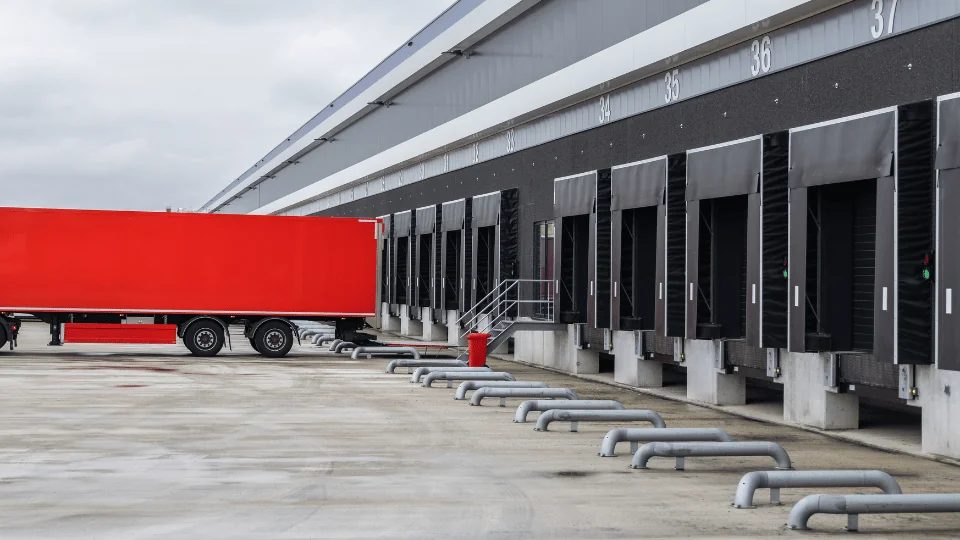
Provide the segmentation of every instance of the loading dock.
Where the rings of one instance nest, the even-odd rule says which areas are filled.
[[[789,183],[790,191],[790,253],[789,260],[790,312],[789,350],[793,352],[839,352],[837,360],[837,389],[849,391],[864,386],[886,391],[896,397],[899,384],[898,370],[892,366],[894,357],[894,201],[897,110],[893,108],[791,130]]]
[[[443,325],[443,312],[435,307],[436,288],[439,260],[439,253],[437,249],[439,236],[438,232],[442,218],[441,205],[435,205],[416,209],[416,247],[414,271],[415,278],[412,295],[414,310],[418,313],[422,328],[422,337],[427,340],[445,340],[446,329]]]
[[[391,215],[381,216],[384,228],[380,241],[380,268],[381,306],[380,311],[382,328],[388,331],[400,332],[399,308],[395,303],[393,292],[394,287],[393,280],[394,269],[392,264],[393,258],[393,227],[394,217]]]
[[[469,299],[466,294],[465,284],[470,273],[465,271],[467,267],[467,254],[472,232],[470,217],[471,199],[461,199],[456,201],[446,202],[441,205],[440,235],[441,251],[441,308],[444,310],[447,324],[447,342],[453,345],[459,345],[460,328],[456,323],[462,313],[468,309]]]
[[[393,239],[394,247],[392,264],[393,268],[393,298],[392,302],[399,307],[400,326],[400,334],[408,336],[422,336],[422,326],[419,320],[420,315],[413,305],[413,279],[416,245],[415,228],[416,215],[410,210],[394,214],[393,227]]]
[[[615,361],[614,380],[640,386],[659,386],[663,384],[662,361],[673,362],[673,340],[656,334],[657,308],[662,291],[657,280],[665,263],[665,254],[662,240],[665,234],[667,158],[663,156],[614,167],[611,172],[611,278],[610,299]]]

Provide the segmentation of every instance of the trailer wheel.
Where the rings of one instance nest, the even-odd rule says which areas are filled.
[[[219,353],[223,346],[224,342],[223,328],[215,321],[204,319],[195,322],[188,327],[184,334],[184,342],[186,346],[194,356],[205,357],[212,357]]]
[[[4,329],[1,325],[0,328],[0,351],[6,345],[7,341],[7,336],[5,328]]]
[[[255,351],[259,353],[260,352],[258,348],[256,340],[254,337],[249,337],[249,342],[251,346]]]
[[[283,357],[290,351],[293,341],[293,335],[290,326],[280,321],[270,321],[264,323],[258,328],[254,338],[256,350],[266,357],[277,358]]]

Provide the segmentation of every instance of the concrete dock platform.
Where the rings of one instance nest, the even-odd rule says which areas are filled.
[[[410,385],[408,375],[382,373],[387,359],[355,360],[308,346],[296,348],[286,360],[265,360],[235,336],[233,350],[213,359],[192,358],[181,346],[45,346],[45,326],[27,324],[17,352],[0,351],[0,538],[495,538],[499,539],[749,537],[842,535],[845,516],[816,516],[808,533],[783,530],[791,505],[813,492],[869,493],[873,490],[786,490],[780,495],[785,506],[738,510],[730,506],[741,475],[773,466],[764,458],[690,458],[685,472],[673,471],[673,459],[653,459],[650,471],[631,471],[627,443],[614,459],[597,457],[603,434],[620,424],[588,423],[572,434],[563,425],[545,434],[511,421],[519,400],[476,407],[452,399],[454,390]],[[960,491],[960,467],[899,454],[883,452],[783,426],[772,425],[513,363],[491,360],[492,369],[514,372],[518,380],[542,380],[554,387],[571,387],[584,399],[617,399],[628,408],[658,410],[669,427],[721,427],[737,440],[770,440],[784,445],[798,469],[863,468],[887,470],[907,493]],[[860,533],[907,538],[960,536],[960,515],[862,515]]]

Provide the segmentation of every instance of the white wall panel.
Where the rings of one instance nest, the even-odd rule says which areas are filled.
[[[886,39],[918,27],[960,15],[960,0],[898,0],[891,33],[889,10],[892,0],[883,1],[885,11],[879,13],[883,23],[879,37],[874,37],[878,24],[876,5],[870,0],[855,0],[785,27],[758,34],[752,39],[685,64],[679,65],[603,95],[609,97],[609,116],[604,112],[598,96],[514,127],[516,146],[511,150],[516,151],[597,127],[601,124],[641,113],[774,72],[786,69],[880,39]],[[479,141],[480,161],[497,158],[508,152],[503,131]],[[474,147],[471,143],[450,151],[449,171],[470,166],[476,163]],[[679,73],[679,88],[675,87],[668,103],[666,91],[666,73]],[[760,56],[769,55],[768,71],[763,71],[764,63],[758,63],[755,54],[759,50]],[[599,53],[595,61],[602,62],[606,57]],[[759,45],[767,37],[769,46]],[[431,168],[428,177],[438,174]],[[728,4],[754,5],[748,2]]]

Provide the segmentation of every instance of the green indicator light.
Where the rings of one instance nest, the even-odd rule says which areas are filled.
[[[929,280],[930,278],[930,270],[925,268],[922,272],[923,277],[925,280]]]
[[[783,271],[783,276],[784,278],[788,278],[788,271],[786,270]]]

